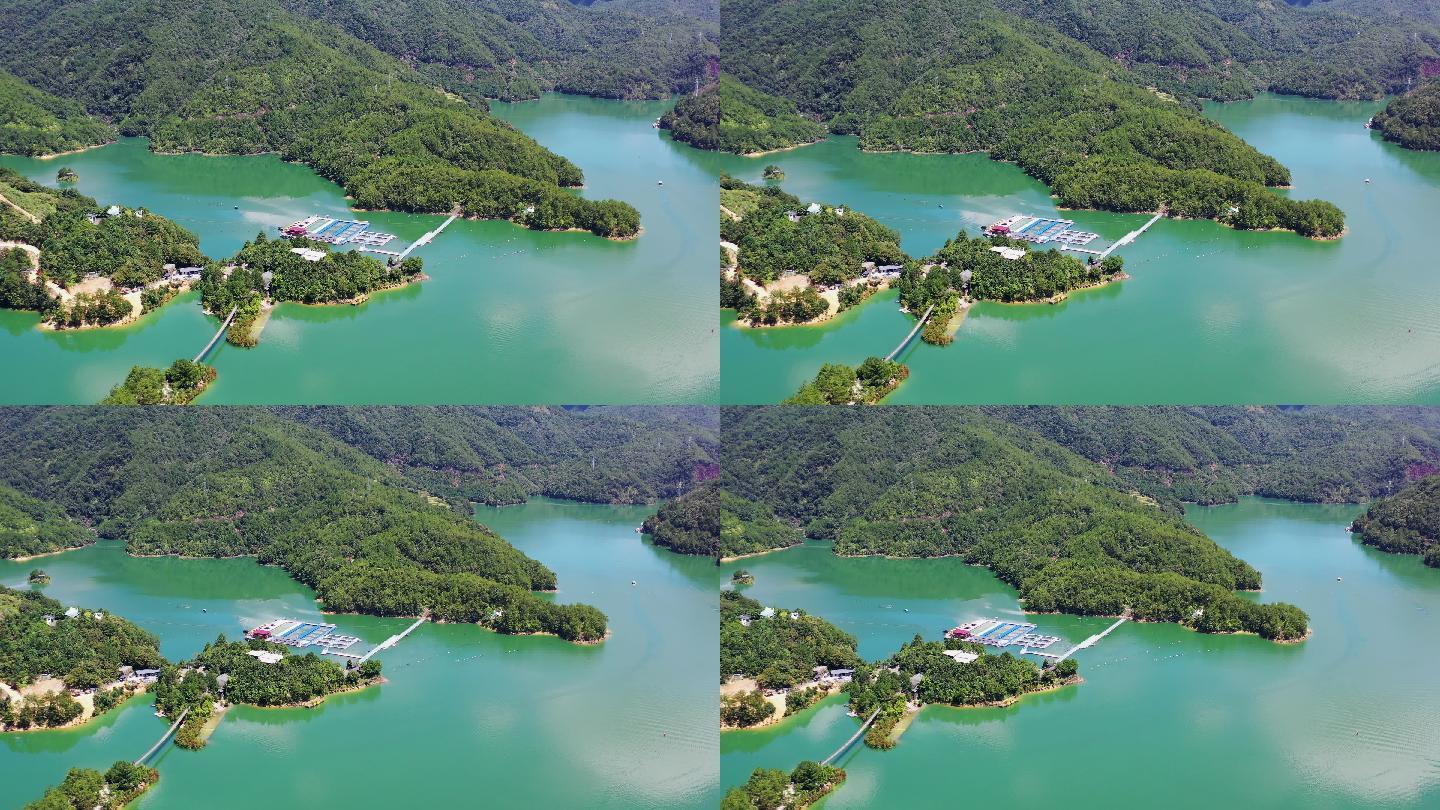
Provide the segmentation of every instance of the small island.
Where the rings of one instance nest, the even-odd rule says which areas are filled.
[[[28,574],[27,583],[34,585],[47,585],[51,582],[51,578],[49,574],[43,570],[38,568],[33,570]]]
[[[1070,658],[1040,666],[1009,653],[987,654],[985,645],[953,638],[928,643],[918,635],[887,660],[878,664],[858,666],[848,687],[850,709],[858,718],[878,712],[863,741],[871,748],[892,749],[915,715],[926,705],[937,704],[957,707],[1008,706],[1026,694],[1052,690],[1079,683],[1077,662]]]
[[[133,366],[125,381],[113,388],[101,404],[108,405],[182,405],[189,404],[202,393],[217,377],[217,370],[212,366],[179,358],[167,369],[139,366]]]
[[[72,184],[78,182],[80,176],[71,168],[67,167],[63,167],[57,171],[56,182]]]
[[[781,403],[788,405],[876,405],[897,388],[910,374],[908,367],[900,363],[871,356],[856,368],[840,364],[824,364],[813,381],[802,386],[796,394]]]
[[[287,646],[258,639],[230,642],[222,634],[190,661],[163,669],[155,686],[156,709],[167,718],[185,717],[174,738],[177,745],[191,750],[203,748],[224,712],[233,705],[242,704],[263,707],[314,707],[331,695],[365,688],[383,682],[381,661],[371,659],[356,667],[347,667],[324,659],[313,653],[298,656]]]
[[[843,769],[806,760],[797,765],[789,774],[777,769],[756,768],[745,784],[730,789],[723,798],[720,806],[721,810],[756,810],[760,808],[786,808],[790,810],[802,810],[817,802],[844,782],[847,776]]]
[[[0,733],[71,726],[87,722],[146,689],[164,663],[156,638],[122,618],[103,611],[67,606],[36,591],[17,591],[0,587]]]
[[[272,239],[261,232],[224,265],[209,265],[201,271],[197,285],[205,311],[224,319],[232,309],[237,313],[226,333],[227,342],[240,347],[256,346],[266,317],[277,302],[293,302],[303,304],[361,304],[377,291],[401,287],[424,278],[422,260],[411,257],[397,263],[384,262],[356,251],[334,251],[327,243],[303,237]]]
[[[157,769],[120,760],[104,772],[86,768],[72,768],[61,783],[48,789],[40,799],[26,805],[24,810],[123,810],[159,780]]]
[[[746,569],[738,569],[732,574],[731,582],[736,585],[752,585],[755,581],[754,575]]]
[[[763,178],[768,181],[781,181],[785,179],[786,175],[784,171],[777,165],[772,164],[766,166],[763,171]]]

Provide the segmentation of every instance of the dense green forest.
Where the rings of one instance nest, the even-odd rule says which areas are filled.
[[[1174,515],[1116,485],[1109,471],[1030,431],[968,409],[876,409],[777,407],[726,411],[727,448],[720,482],[736,494],[764,503],[812,537],[833,540],[836,554],[917,557],[953,555],[987,568],[1018,589],[1028,611],[1114,615],[1129,613],[1140,619],[1184,623],[1206,632],[1252,631],[1275,640],[1299,639],[1308,632],[1306,614],[1289,604],[1256,604],[1233,593],[1260,588],[1260,574]]]
[[[101,404],[106,405],[180,405],[189,404],[217,378],[217,371],[214,367],[182,358],[175,361],[166,369],[142,366],[132,367],[125,380],[113,388]]]
[[[530,592],[556,589],[555,574],[467,516],[440,505],[394,469],[327,434],[269,412],[252,409],[98,409],[4,410],[0,426],[8,440],[0,451],[3,481],[26,494],[56,503],[72,517],[95,526],[101,536],[125,540],[131,553],[206,556],[255,555],[263,563],[277,564],[314,590],[330,611],[417,616],[427,609],[435,619],[477,622],[503,632],[552,632],[574,641],[599,640],[607,629],[604,615],[589,605],[557,605]]]
[[[410,408],[319,408],[279,409],[284,416],[320,430],[400,472],[410,483],[446,500],[468,514],[471,502],[499,505],[522,503],[534,495],[597,503],[639,504],[677,495],[714,476],[719,456],[719,419],[715,409],[697,407],[563,408],[484,408],[462,407]]]
[[[0,485],[0,558],[9,559],[47,553],[86,545],[94,539],[84,527],[66,518],[63,511],[54,505],[26,495],[8,486]]]
[[[713,151],[719,148],[720,100],[716,85],[711,84],[681,98],[672,109],[663,114],[659,120],[660,128],[669,131],[675,140],[699,149]]]
[[[800,544],[804,539],[802,532],[777,518],[772,510],[763,503],[742,498],[722,489],[720,493],[720,554],[724,559],[785,548]]]
[[[1213,504],[1231,502],[1245,494],[1309,502],[1358,502],[1393,493],[1408,480],[1440,463],[1440,413],[1430,409],[1333,407],[1280,408],[1194,407],[1133,408],[1042,408],[985,408],[987,413],[1034,431],[1111,470],[1117,485],[1156,499],[1171,512],[1181,512],[1180,501]]]
[[[1374,116],[1372,126],[1387,139],[1407,148],[1421,150],[1440,150],[1440,80],[1432,79],[1414,90],[1390,102],[1381,112]]]
[[[840,768],[806,760],[797,765],[789,774],[777,769],[756,768],[745,784],[731,788],[722,799],[720,810],[776,810],[782,807],[803,810],[818,801],[845,781],[846,773]]]
[[[28,684],[44,673],[62,678],[68,688],[92,688],[117,680],[119,667],[158,668],[164,663],[155,637],[120,617],[101,611],[82,609],[76,617],[66,617],[67,606],[38,592],[13,590],[0,587],[0,681],[13,685]],[[45,620],[47,615],[53,619],[53,626]]]
[[[953,310],[955,298],[965,292],[970,300],[988,300],[1006,302],[1050,300],[1076,289],[1113,280],[1123,274],[1123,261],[1117,256],[1108,257],[1100,265],[1092,264],[1055,249],[1045,250],[1034,249],[1022,241],[1001,236],[968,238],[962,230],[924,263],[927,267],[910,263],[897,281],[901,304],[917,316],[932,304],[950,304]],[[995,246],[1014,246],[1026,248],[1025,256],[1013,261],[992,250]]]
[[[498,98],[508,100],[535,98],[541,91],[552,90],[609,98],[664,98],[673,93],[692,90],[694,82],[708,74],[710,63],[718,57],[718,6],[677,0],[612,0],[596,3],[546,3],[539,0],[301,0],[288,8],[339,28],[414,67],[427,80],[468,99]]]
[[[1400,91],[1421,72],[1423,64],[1440,56],[1440,33],[1433,18],[1417,17],[1413,9],[1386,8],[1368,0],[1347,3],[1319,2],[1298,6],[1249,0],[1046,0],[1023,4],[1015,0],[1000,0],[999,6],[1013,14],[1028,16],[1123,63],[1137,82],[1177,95],[1227,100],[1249,97],[1260,90],[1322,98],[1366,99]]]
[[[722,73],[718,84],[719,116],[718,134],[714,148],[740,154],[756,154],[814,142],[822,139],[828,134],[825,126],[801,115],[794,104],[786,99],[766,94],[745,85],[728,73]]]
[[[822,3],[818,0],[777,5],[764,0],[736,0],[727,6],[725,69],[749,87],[793,101],[803,115],[825,121],[835,133],[857,134],[862,149],[926,152],[986,151],[995,159],[1011,161],[1049,186],[1063,206],[1133,212],[1163,210],[1173,216],[1209,218],[1247,229],[1284,228],[1318,238],[1341,234],[1344,214],[1326,201],[1293,201],[1266,188],[1289,184],[1289,171],[1187,105],[1146,88],[1120,63],[1052,29],[1032,14],[1012,15],[985,1],[958,7],[938,0]]]
[[[1351,529],[1365,544],[1394,553],[1421,554],[1426,565],[1440,568],[1440,475],[1433,474],[1405,486],[1394,495],[1380,501],[1369,508],[1366,513],[1355,520]]]
[[[823,619],[800,611],[797,618],[791,618],[791,609],[776,608],[772,616],[763,618],[764,605],[732,590],[722,590],[720,596],[720,672],[722,680],[733,676],[754,677],[762,688],[786,688],[811,679],[813,667],[852,668],[862,662],[856,654],[856,639]],[[741,616],[749,616],[748,625],[741,622]]]
[[[245,154],[277,151],[284,159],[302,162],[343,186],[357,208],[441,212],[459,208],[469,216],[515,220],[535,229],[582,229],[606,237],[632,237],[639,231],[639,214],[624,202],[587,200],[565,190],[583,183],[580,169],[481,108],[447,94],[409,66],[279,0],[72,0],[60,4],[33,0],[0,0],[0,65],[45,91],[81,102],[92,113],[117,121],[121,135],[147,135],[157,150]]]
[[[80,104],[39,91],[8,72],[0,69],[0,154],[15,154],[31,156],[51,155],[105,143],[115,138],[115,129],[89,116]]]
[[[719,487],[706,484],[662,504],[657,513],[645,520],[642,530],[651,536],[654,543],[677,553],[715,557],[719,550]]]
[[[723,174],[721,180],[721,239],[739,246],[739,273],[762,284],[793,274],[806,274],[814,285],[833,285],[860,276],[863,263],[898,264],[907,261],[897,232],[862,214],[841,207],[823,206],[817,213],[807,213],[807,204],[776,186],[753,186]]]
[[[90,768],[72,768],[60,784],[49,788],[40,799],[25,805],[25,810],[110,810],[122,810],[158,781],[159,773],[156,769],[122,760],[116,762],[103,773]]]

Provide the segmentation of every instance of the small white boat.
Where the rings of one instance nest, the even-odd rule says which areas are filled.
[[[663,186],[665,182],[661,181],[657,181],[657,185],[659,186]]]
[[[1371,183],[1372,182],[1370,178],[1365,178],[1364,182],[1367,184]]]
[[[1342,577],[1337,577],[1336,580],[1338,582],[1344,581]]]
[[[631,583],[633,587],[634,586],[637,584],[637,581],[633,580],[632,581]]]

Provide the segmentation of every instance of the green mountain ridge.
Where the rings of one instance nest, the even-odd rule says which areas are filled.
[[[1395,494],[1376,503],[1353,523],[1351,529],[1363,543],[1391,553],[1419,554],[1427,566],[1440,568],[1440,475],[1432,475],[1407,485]]]
[[[117,122],[121,134],[149,136],[155,150],[236,154],[275,152],[343,185],[355,208],[445,212],[457,207],[468,216],[514,220],[540,230],[584,229],[601,236],[626,238],[639,232],[638,212],[624,202],[587,200],[565,190],[583,182],[579,168],[483,110],[445,93],[404,63],[277,0],[138,0],[69,0],[60,4],[28,0],[0,0],[0,65],[44,91],[81,102],[92,113]]]

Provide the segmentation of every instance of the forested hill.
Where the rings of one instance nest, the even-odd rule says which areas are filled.
[[[50,95],[34,88],[10,73],[0,70],[0,154],[16,154],[33,156],[50,155],[105,143],[115,137],[115,129],[88,115],[78,103]]]
[[[790,100],[766,94],[746,86],[728,73],[723,73],[718,88],[722,114],[719,127],[718,148],[724,151],[746,154],[755,154],[813,142],[824,138],[827,133],[823,125],[802,116]]]
[[[719,492],[716,486],[709,483],[662,504],[657,513],[644,522],[642,530],[651,536],[655,544],[678,553],[713,557],[718,556],[719,520]]]
[[[67,606],[38,592],[13,590],[0,586],[0,681],[13,686],[29,684],[41,675],[48,674],[63,679],[69,688],[91,688],[116,680],[119,667],[158,668],[164,664],[156,638],[120,617],[100,611],[85,610],[75,617],[66,616]]]
[[[1405,482],[1440,467],[1440,412],[1430,409],[1342,407],[1298,408],[1176,407],[1152,408],[1041,408],[987,408],[986,413],[1035,431],[1111,471],[1119,485],[1157,499],[1176,512],[1181,501],[1209,504],[1230,502],[1245,494],[1309,502],[1360,502],[1396,492]]]
[[[100,536],[125,540],[131,553],[218,556],[248,554],[278,565],[315,590],[328,611],[413,616],[427,610],[437,619],[483,623],[503,632],[548,631],[579,642],[599,639],[605,634],[605,616],[588,605],[556,605],[530,592],[556,589],[555,574],[470,518],[445,507],[417,485],[399,457],[380,461],[358,448],[369,441],[362,431],[346,442],[281,411],[219,408],[197,410],[64,408],[0,410],[0,482],[64,509],[69,516],[92,525]],[[590,446],[595,453],[640,454],[640,443],[627,447],[622,438],[652,427],[651,447],[668,432],[680,434],[682,421],[662,415],[646,422],[630,409],[616,416],[535,409],[509,426],[490,418],[492,452],[485,469],[505,476],[511,447],[531,447],[520,463],[580,466],[568,448],[529,444],[546,429]],[[422,420],[411,410],[418,431],[433,431],[453,441],[468,438],[469,445],[451,444],[446,450],[476,449],[487,441],[461,427],[443,433],[440,418]],[[596,479],[614,485],[615,501],[630,495],[646,479],[625,480],[616,472],[599,472]],[[403,416],[362,410],[351,411],[352,425],[370,421],[372,429]]]
[[[1015,14],[1028,16],[1125,64],[1137,81],[1175,94],[1228,100],[1249,97],[1260,90],[1322,98],[1369,99],[1400,91],[1420,75],[1424,64],[1440,61],[1440,34],[1432,15],[1414,13],[1427,4],[1408,0],[1385,3],[1363,0],[1313,3],[1299,9],[1283,3],[1240,0],[998,0],[1001,7]]]
[[[1278,640],[1298,639],[1307,633],[1307,619],[1301,610],[1286,604],[1260,605],[1234,595],[1233,590],[1260,588],[1261,574],[1173,515],[1115,485],[1107,470],[1032,432],[969,409],[862,409],[773,407],[726,411],[726,447],[721,483],[736,494],[768,506],[809,535],[834,540],[836,553],[919,557],[954,555],[991,569],[1001,579],[1017,587],[1028,610],[1117,615],[1127,611],[1142,619],[1182,622],[1208,632],[1247,630]]]
[[[328,24],[313,20],[279,0],[0,0],[0,65],[43,91],[80,102],[92,113],[117,122],[121,134],[149,136],[157,150],[243,154],[277,151],[284,159],[303,162],[343,186],[358,208],[442,212],[459,205],[468,216],[514,219],[536,229],[582,228],[607,237],[629,237],[639,232],[638,212],[622,202],[585,200],[564,190],[582,184],[580,169],[477,106],[446,94],[418,71]]]
[[[1421,554],[1426,565],[1440,568],[1440,475],[1432,475],[1407,485],[1396,494],[1377,503],[1353,523],[1352,530],[1364,543],[1394,553]]]
[[[447,407],[433,408],[380,408],[296,408],[277,411],[289,418],[321,430],[397,470],[430,493],[463,504],[473,502],[500,505],[519,503],[534,495],[597,503],[648,503],[688,491],[693,485],[714,477],[719,455],[718,416],[712,408],[598,408],[592,409]]]
[[[614,0],[591,4],[534,0],[303,0],[289,4],[292,9],[335,26],[408,63],[433,82],[463,96],[514,99],[533,98],[546,89],[610,98],[664,98],[673,93],[693,90],[695,80],[705,80],[708,62],[718,57],[718,7],[675,0]]]
[[[1180,101],[1147,88],[1120,63],[1042,24],[1043,15],[1013,15],[984,0],[959,6],[941,0],[860,2],[733,0],[726,3],[725,69],[748,87],[795,102],[801,114],[826,122],[834,132],[858,134],[862,149],[928,152],[987,151],[992,157],[1013,162],[1049,186],[1065,207],[1129,211],[1167,210],[1171,215],[1215,219],[1243,228],[1282,228],[1321,238],[1341,234],[1344,214],[1327,202],[1290,200],[1265,188],[1289,184],[1289,171]]]
[[[1440,150],[1440,79],[1431,79],[1413,91],[1394,100],[1373,118],[1373,126],[1384,138],[1407,148],[1421,150]]]
[[[0,560],[46,553],[86,545],[91,541],[90,533],[83,526],[68,519],[59,507],[26,495],[8,486],[0,485]]]

